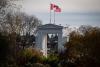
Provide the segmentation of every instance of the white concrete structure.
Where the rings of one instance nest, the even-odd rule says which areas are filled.
[[[63,49],[64,51],[64,47],[62,43],[62,33],[63,35],[62,31],[63,27],[58,25],[52,24],[44,24],[46,25],[39,26],[37,30],[36,39],[36,48],[43,52],[43,55],[46,56],[47,56],[47,34],[58,34],[58,52],[62,51]]]

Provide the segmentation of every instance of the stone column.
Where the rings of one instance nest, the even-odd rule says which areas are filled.
[[[41,44],[43,39],[42,38],[42,32],[38,31],[37,33],[36,40],[36,46],[35,47],[41,51],[42,49],[42,44]]]
[[[36,48],[42,52],[44,56],[47,56],[47,34],[42,31],[38,31],[36,39]]]
[[[44,33],[42,36],[43,36],[42,40],[42,44],[40,45],[42,45],[42,49],[43,55],[47,57],[47,34]]]
[[[64,50],[64,47],[62,43],[62,33],[58,33],[58,52],[60,52]]]

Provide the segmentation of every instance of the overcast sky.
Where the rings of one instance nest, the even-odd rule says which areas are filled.
[[[68,24],[73,26],[88,25],[99,26],[100,24],[100,0],[22,0],[24,1],[20,1],[17,3],[22,5],[22,11],[27,12],[25,13],[32,15],[36,15],[41,21],[42,19],[43,24],[49,23],[49,17],[50,19],[49,15],[49,12],[50,2],[54,3],[61,7],[62,11],[61,13],[56,13],[56,24],[60,24],[64,25]],[[53,18],[53,14],[52,12],[52,16]]]

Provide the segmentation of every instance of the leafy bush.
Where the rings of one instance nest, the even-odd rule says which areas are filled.
[[[57,67],[59,62],[59,58],[57,54],[51,54],[49,55],[47,56],[49,57],[44,57],[42,58],[43,64],[47,64],[51,66],[52,67]]]
[[[40,57],[41,59],[42,53],[34,49],[30,48],[25,48],[27,49],[21,50],[17,53],[17,61],[19,62],[16,62],[20,65],[24,65],[30,62],[30,63],[34,63],[39,62]]]

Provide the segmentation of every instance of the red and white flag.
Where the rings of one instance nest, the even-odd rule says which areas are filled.
[[[50,10],[54,10],[56,12],[61,12],[61,8],[58,7],[60,6],[53,4],[50,5]]]
[[[58,8],[54,11],[57,12],[61,12],[61,8]]]

